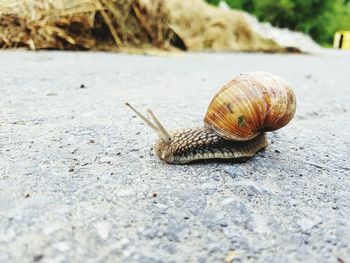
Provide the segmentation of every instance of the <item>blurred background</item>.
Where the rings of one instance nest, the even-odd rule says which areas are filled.
[[[1,49],[12,48],[80,50],[98,50],[138,52],[151,49],[170,51],[178,50],[201,51],[254,51],[277,52],[303,52],[316,53],[320,46],[327,47],[348,48],[350,38],[346,30],[350,30],[350,0],[344,0],[181,0],[0,0],[0,45]]]
[[[284,28],[288,28],[292,30],[299,31],[310,35],[315,41],[324,46],[328,47],[332,45],[334,33],[339,30],[348,29],[350,30],[350,0],[309,0],[305,1],[299,0],[226,0],[224,1],[231,9],[237,9],[246,11],[256,16],[261,21],[269,22],[274,26]],[[206,0],[211,4],[216,5],[220,4],[220,0]]]

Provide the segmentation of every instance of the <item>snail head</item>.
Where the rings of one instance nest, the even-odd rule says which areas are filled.
[[[170,161],[173,157],[170,149],[171,147],[170,146],[172,142],[172,138],[168,131],[163,126],[158,119],[150,109],[146,110],[151,117],[153,121],[154,122],[151,121],[132,106],[128,103],[126,103],[126,107],[127,106],[147,124],[157,135],[159,139],[157,141],[155,145],[155,151],[159,158],[166,161]]]

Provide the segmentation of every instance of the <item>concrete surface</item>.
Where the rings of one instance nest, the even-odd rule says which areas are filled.
[[[99,53],[1,51],[0,59],[0,262],[224,262],[350,262],[350,107],[350,52],[326,52],[320,56],[298,55],[246,54],[195,54],[160,57]],[[123,105],[126,100],[141,110],[151,107],[169,130],[200,125],[208,104],[218,88],[239,73],[255,70],[265,70],[279,74],[294,86],[297,97],[298,106],[295,118],[287,127],[269,134],[270,147],[243,164],[216,163],[175,166],[162,163],[153,153],[151,148],[156,139],[150,130]]]

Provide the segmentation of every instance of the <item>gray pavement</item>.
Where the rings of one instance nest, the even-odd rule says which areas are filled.
[[[0,262],[224,262],[293,262],[350,262],[350,52],[325,52],[319,56],[271,54],[179,54],[172,57],[157,57],[104,53],[1,51],[0,59]],[[294,87],[297,98],[297,112],[293,121],[285,128],[268,134],[270,145],[244,164],[206,163],[178,166],[162,163],[151,150],[156,138],[148,127],[123,105],[126,100],[142,111],[151,107],[169,130],[200,126],[210,100],[220,87],[240,72],[263,70],[279,74]]]

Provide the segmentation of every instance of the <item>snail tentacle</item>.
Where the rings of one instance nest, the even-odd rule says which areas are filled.
[[[127,106],[134,112],[151,128],[152,128],[159,137],[161,139],[168,143],[171,141],[171,137],[164,127],[163,126],[158,119],[150,109],[148,109],[148,112],[152,118],[155,123],[155,125],[142,114],[137,110],[130,104],[127,102],[124,104]]]

